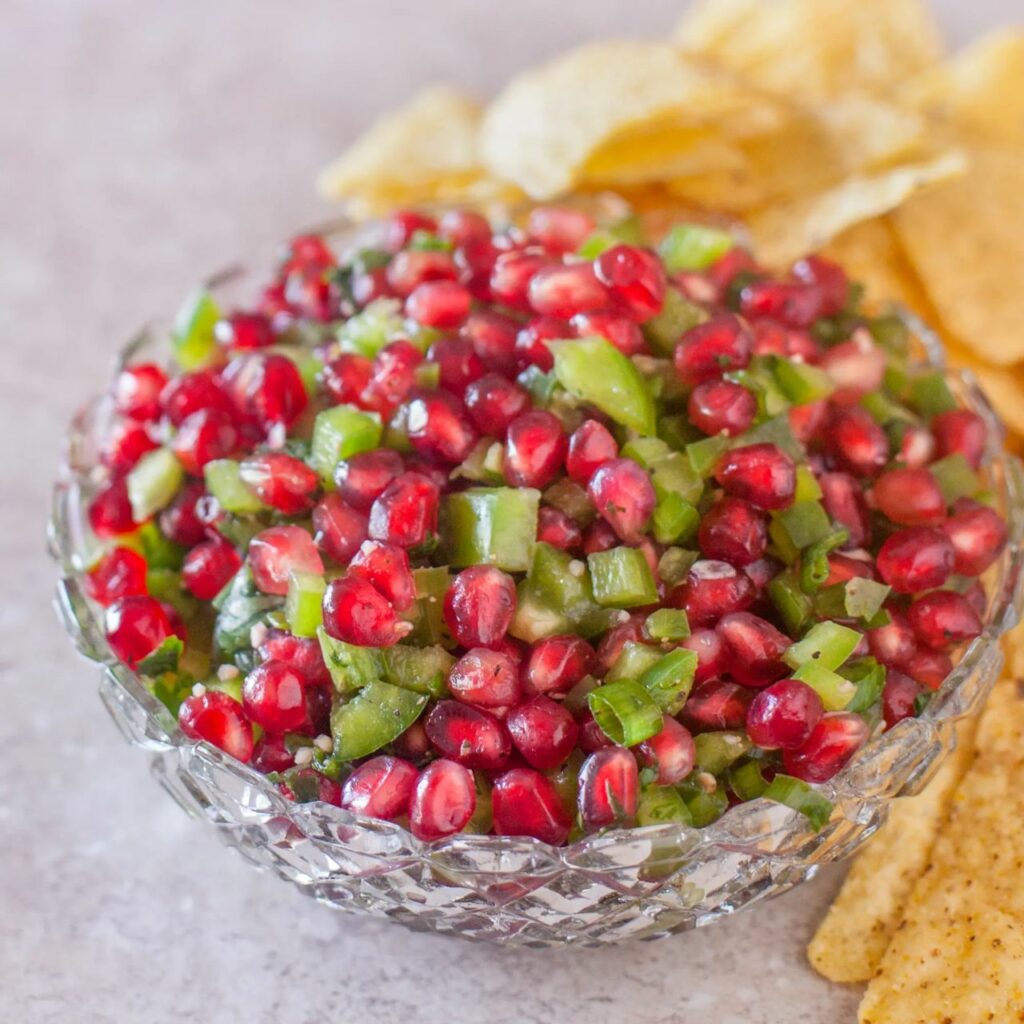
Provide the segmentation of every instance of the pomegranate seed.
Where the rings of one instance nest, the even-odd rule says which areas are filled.
[[[200,696],[189,696],[181,705],[178,716],[181,729],[190,739],[206,741],[243,763],[249,762],[253,753],[253,743],[252,726],[246,718],[241,705],[225,693],[217,691],[207,691]]]
[[[93,532],[100,538],[108,538],[134,530],[136,525],[133,520],[131,504],[128,495],[125,478],[116,478],[101,488],[91,500],[88,507],[88,518]]]
[[[292,666],[310,685],[310,690],[317,688],[324,689],[333,687],[331,677],[324,661],[319,642],[314,638],[299,638],[287,631],[270,629],[257,650],[261,660],[276,660]]]
[[[389,417],[395,408],[407,398],[414,387],[416,369],[423,361],[422,353],[408,341],[398,340],[383,347],[377,354],[372,365],[371,377],[362,395],[362,404],[378,412],[384,417]]]
[[[755,600],[756,592],[752,582],[745,573],[726,562],[714,560],[699,560],[691,567],[686,580],[674,594],[676,606],[684,608],[692,626],[711,626],[728,613],[746,610]]]
[[[335,265],[337,259],[323,238],[314,234],[305,234],[294,237],[289,244],[282,269],[287,273],[299,271],[310,272],[320,272]]]
[[[140,421],[150,421],[158,419],[161,413],[160,395],[168,380],[166,374],[155,364],[148,363],[126,368],[119,373],[114,383],[114,404],[117,411],[122,416]]]
[[[579,547],[582,542],[582,532],[576,522],[560,510],[547,506],[542,506],[539,510],[538,519],[537,540],[562,550],[574,550]]]
[[[905,614],[895,607],[886,607],[890,622],[886,625],[866,631],[870,652],[884,665],[892,667],[905,668],[916,654],[916,639]]]
[[[961,643],[971,641],[981,634],[983,625],[977,612],[966,597],[956,592],[945,590],[935,590],[917,599],[908,610],[908,620],[917,638],[929,648],[942,651]]]
[[[768,540],[767,527],[763,513],[742,499],[726,497],[711,507],[701,520],[698,535],[700,550],[706,558],[728,562],[736,566],[747,566],[761,559],[766,551]]]
[[[143,455],[159,447],[158,442],[152,438],[146,426],[134,420],[124,419],[115,423],[104,439],[100,456],[103,464],[112,470],[120,472],[126,472],[133,468]]]
[[[629,822],[636,814],[638,798],[639,778],[636,760],[632,753],[620,747],[614,747],[596,751],[588,756],[581,768],[579,777],[578,808],[584,827],[592,830]]]
[[[447,590],[444,603],[444,617],[450,631],[458,643],[465,647],[497,647],[504,638],[514,616],[516,607],[516,590],[514,580],[507,574],[492,566],[474,566],[464,570],[457,575]]]
[[[312,518],[314,544],[321,552],[338,565],[347,565],[368,535],[368,521],[366,516],[352,508],[338,493],[326,495],[313,509]]]
[[[598,511],[624,542],[635,544],[641,540],[657,502],[655,491],[647,472],[635,462],[626,458],[616,458],[603,464],[592,476],[587,487],[588,495]]]
[[[236,451],[240,442],[239,432],[231,418],[226,414],[216,409],[207,409],[192,414],[183,421],[170,445],[178,459],[187,472],[195,476],[202,475],[203,468],[208,462],[228,457]]]
[[[843,268],[834,262],[818,255],[810,255],[798,261],[792,268],[794,276],[800,281],[817,286],[821,293],[823,302],[821,315],[825,317],[837,316],[846,307],[849,296],[849,281]]]
[[[822,491],[822,502],[830,518],[849,532],[848,546],[855,548],[863,547],[870,542],[871,530],[870,516],[863,492],[856,479],[848,473],[824,473],[818,477],[818,481]]]
[[[356,454],[339,462],[334,471],[334,480],[338,494],[349,505],[361,511],[367,511],[392,480],[404,472],[404,464],[401,456],[391,449],[381,448]]]
[[[730,314],[720,314],[703,323],[698,325],[685,332],[675,350],[674,361],[677,372],[685,383],[696,385],[704,381],[720,378],[725,372],[741,369],[748,365],[752,354],[752,339],[747,329],[739,319]]]
[[[349,292],[356,306],[361,310],[379,298],[393,298],[394,296],[387,282],[387,272],[385,267],[377,267],[371,270],[354,272],[349,283]]]
[[[440,237],[459,247],[474,243],[489,242],[491,237],[491,228],[487,219],[481,214],[467,210],[453,210],[445,212],[438,223],[437,231]]]
[[[487,710],[453,700],[443,700],[435,704],[426,717],[425,729],[432,745],[440,754],[470,768],[485,770],[498,770],[506,764],[511,752],[511,741],[501,722]]]
[[[204,524],[199,520],[196,510],[197,503],[205,494],[202,484],[196,480],[185,485],[172,502],[160,515],[159,520],[160,530],[167,538],[184,547],[193,547],[204,539],[206,532]]]
[[[258,589],[265,593],[284,596],[287,592],[290,572],[306,572],[322,575],[324,571],[323,563],[310,535],[304,528],[289,525],[269,528],[256,535],[249,544],[249,559],[255,583]]]
[[[895,458],[906,467],[916,469],[923,467],[933,460],[935,453],[935,440],[930,431],[918,425],[908,424],[904,429]]]
[[[294,756],[286,746],[284,737],[265,733],[256,743],[249,763],[258,771],[265,774],[286,771],[294,766]]]
[[[405,309],[407,315],[423,326],[440,329],[455,329],[464,322],[469,313],[472,299],[470,293],[464,285],[452,280],[435,280],[424,282],[416,287],[406,300]]]
[[[657,772],[656,782],[660,785],[673,785],[683,780],[693,769],[696,759],[696,747],[692,736],[686,728],[673,718],[665,716],[661,730],[648,740],[639,745],[639,752],[643,763]]]
[[[88,596],[105,607],[121,598],[146,595],[147,591],[146,575],[148,566],[144,557],[133,550],[123,547],[116,547],[106,553],[88,573],[85,579],[85,588]]]
[[[934,475],[927,469],[907,469],[893,469],[878,477],[874,484],[873,495],[877,507],[894,523],[910,526],[926,526],[940,524],[945,517],[946,503]]]
[[[794,750],[784,751],[784,767],[787,774],[811,783],[823,783],[835,776],[851,759],[867,740],[869,731],[864,719],[853,713],[826,714],[815,727],[805,744]]]
[[[647,250],[627,245],[617,245],[607,249],[597,257],[594,263],[594,271],[597,279],[607,286],[618,305],[628,311],[631,317],[638,322],[644,322],[657,314],[662,308],[666,286],[666,280],[663,266],[655,254]]]
[[[553,783],[539,772],[526,768],[513,768],[496,779],[491,793],[495,834],[499,835],[532,837],[554,845],[562,845],[567,838],[573,823]]]
[[[519,324],[510,318],[490,310],[471,312],[461,329],[460,336],[470,341],[477,354],[483,361],[485,366],[503,374],[515,373],[516,365],[515,347]]]
[[[373,371],[373,363],[369,358],[355,353],[345,353],[327,363],[322,373],[322,384],[333,401],[339,404],[360,404],[361,397],[370,383]]]
[[[975,611],[981,619],[985,617],[988,603],[988,598],[984,588],[979,582],[976,581],[962,593],[964,597]]]
[[[575,747],[579,729],[569,710],[547,696],[537,696],[513,709],[506,717],[505,724],[517,749],[531,766],[542,771],[553,769],[563,764]]]
[[[428,737],[422,720],[417,720],[392,743],[393,748],[398,755],[417,764],[422,763],[431,752],[430,741]]]
[[[887,360],[884,351],[872,342],[866,332],[858,331],[851,340],[843,342],[829,350],[823,357],[820,364],[837,387],[830,398],[835,405],[850,405],[856,403],[864,396],[882,389]]]
[[[835,553],[829,556],[829,574],[825,585],[829,586],[839,583],[844,583],[854,578],[878,579],[870,563],[858,558]]]
[[[795,750],[801,748],[808,740],[824,714],[822,702],[817,693],[806,684],[793,679],[782,679],[756,694],[747,712],[746,729],[751,740],[762,749],[772,750],[776,749]]]
[[[276,425],[291,427],[307,407],[308,399],[302,379],[294,362],[284,355],[259,353],[237,358],[229,364],[223,375],[224,386],[240,415],[267,430]]]
[[[391,602],[397,611],[404,611],[412,607],[416,598],[416,588],[407,553],[403,548],[377,541],[365,540],[349,564],[349,573],[366,580]]]
[[[717,625],[717,631],[726,644],[726,656],[730,673],[736,681],[746,686],[761,687],[768,685],[786,674],[786,667],[781,660],[782,655],[791,643],[790,639],[764,619],[747,612],[736,612],[724,616]]]
[[[1007,527],[1002,517],[989,507],[969,499],[961,499],[954,505],[953,513],[942,527],[954,549],[954,572],[968,576],[978,576],[993,564],[1005,546],[1007,539]]]
[[[276,337],[270,320],[267,316],[257,313],[236,312],[215,325],[214,332],[218,342],[228,348],[247,350],[265,348],[275,343]]]
[[[476,806],[476,792],[472,774],[459,764],[447,759],[440,759],[427,766],[417,779],[409,805],[410,830],[418,840],[429,841],[446,837],[460,831],[470,822]]]
[[[727,492],[764,509],[780,509],[791,505],[795,495],[796,468],[792,459],[774,444],[756,444],[733,449],[722,456],[716,468],[715,478]]]
[[[117,657],[133,668],[156,649],[175,632],[164,605],[149,596],[126,596],[116,600],[105,611],[104,624],[106,640]]]
[[[876,475],[885,465],[889,458],[889,441],[882,429],[865,410],[858,406],[850,406],[836,410],[828,427],[827,442],[829,450],[841,468],[857,477],[870,477]]]
[[[715,262],[709,270],[708,277],[717,290],[719,296],[724,295],[725,291],[740,273],[749,272],[758,272],[758,267],[749,251],[736,247],[728,251]]]
[[[401,210],[393,213],[389,218],[385,228],[385,247],[390,251],[395,252],[406,247],[418,231],[432,233],[436,231],[438,226],[436,220],[432,217],[415,210]]]
[[[740,384],[723,380],[709,380],[696,385],[688,401],[689,416],[694,425],[708,435],[724,434],[733,437],[746,431],[752,424],[757,412],[757,403],[753,394]]]
[[[563,320],[548,316],[542,316],[531,319],[516,334],[515,349],[517,364],[522,367],[533,365],[547,373],[554,367],[554,357],[547,344],[548,341],[565,339],[571,335],[571,330],[568,324]]]
[[[694,682],[699,685],[724,673],[726,661],[726,649],[723,640],[714,629],[694,629],[690,636],[681,641],[681,646],[697,653],[698,659]]]
[[[532,487],[541,488],[552,482],[559,471],[565,458],[567,443],[560,421],[552,413],[542,410],[535,410],[516,417],[509,425],[505,445],[505,456],[503,470],[506,482],[512,487]]]
[[[223,540],[210,540],[199,544],[186,555],[182,567],[182,583],[196,598],[206,601],[213,600],[241,568],[242,560],[233,546]]]
[[[302,461],[282,452],[262,452],[248,458],[240,464],[240,476],[244,484],[249,488],[266,504],[287,515],[298,515],[313,506],[313,496],[320,486],[319,475]]]
[[[886,672],[886,680],[882,693],[882,704],[883,716],[887,727],[891,728],[903,719],[915,716],[915,701],[921,689],[915,680],[898,670],[891,669]]]
[[[943,457],[957,453],[962,454],[972,468],[978,469],[984,456],[987,438],[987,430],[983,419],[976,413],[962,408],[937,415],[930,424],[935,440],[938,457]]]
[[[712,679],[698,687],[692,692],[685,705],[681,717],[684,724],[694,733],[700,733],[727,730],[737,730],[743,728],[754,693],[740,684],[716,679]]]
[[[447,281],[455,282],[457,275],[457,270],[452,256],[446,252],[434,250],[404,250],[396,254],[388,265],[386,274],[388,286],[399,296],[404,298],[410,296],[421,285],[428,282]]]
[[[171,380],[161,392],[160,403],[164,413],[174,426],[179,426],[192,414],[207,409],[215,409],[230,415],[234,415],[234,407],[227,393],[210,371],[196,371]]]
[[[588,419],[569,438],[566,468],[569,476],[582,486],[587,486],[598,469],[618,456],[618,446],[614,438],[605,426],[597,420]]]
[[[397,757],[381,755],[360,764],[346,779],[342,789],[341,806],[354,813],[383,820],[391,820],[406,813],[419,774],[412,764]]]
[[[594,220],[582,211],[561,207],[537,207],[530,211],[527,223],[527,232],[531,239],[548,250],[559,254],[576,252],[595,228]]]
[[[759,280],[746,285],[741,291],[740,306],[742,313],[748,317],[766,317],[793,328],[808,328],[822,316],[825,305],[824,294],[819,287],[798,282],[770,280]]]
[[[461,396],[472,382],[483,376],[485,367],[470,341],[460,338],[441,338],[431,346],[427,359],[439,365],[439,375],[441,387]]]
[[[498,374],[487,374],[469,384],[465,391],[465,406],[475,424],[483,434],[503,439],[511,421],[526,412],[531,406],[530,395],[519,385]]]
[[[802,443],[806,445],[816,439],[827,418],[829,407],[825,399],[790,408],[788,415],[790,427],[795,437]]]
[[[528,695],[563,694],[570,690],[591,671],[595,660],[595,652],[589,643],[576,635],[561,635],[546,638],[536,643],[532,648],[522,672],[523,691]]]
[[[649,353],[648,347],[643,334],[636,322],[628,317],[605,311],[582,313],[573,316],[570,322],[575,337],[583,338],[597,336],[604,338],[625,355],[630,356]]]
[[[491,271],[489,285],[491,293],[495,302],[515,310],[530,311],[531,305],[528,295],[534,275],[550,263],[550,257],[536,252],[511,251],[498,255]]]
[[[243,708],[248,718],[270,732],[279,733],[295,731],[303,725],[307,714],[305,694],[306,682],[294,668],[286,663],[271,660],[260,664],[246,676],[242,687]]]
[[[916,527],[898,531],[886,539],[878,552],[876,564],[883,581],[891,586],[896,592],[909,594],[942,586],[952,572],[955,558],[953,546],[944,532],[934,528]]]
[[[438,391],[414,399],[408,406],[407,427],[408,437],[415,450],[426,458],[456,463],[463,461],[477,442],[478,436],[474,426],[464,414],[460,402],[448,392]]]
[[[323,622],[326,632],[333,637],[358,646],[375,647],[388,647],[398,642],[413,629],[412,624],[401,620],[388,600],[368,581],[358,576],[350,575],[329,582],[323,598]]]
[[[582,552],[586,554],[609,550],[619,545],[619,539],[611,525],[601,518],[593,523],[586,530],[583,537]]]
[[[953,663],[948,654],[923,647],[917,650],[904,669],[915,681],[929,690],[934,691],[939,689],[953,669]]]
[[[448,681],[449,690],[456,699],[468,704],[489,709],[504,708],[514,705],[519,701],[521,691],[517,662],[506,653],[479,647],[471,650],[457,661],[451,669]]]
[[[528,287],[528,300],[531,307],[538,314],[552,316],[566,320],[578,313],[606,308],[609,304],[609,290],[597,279],[592,265],[584,263],[550,265],[538,269],[531,278]]]
[[[407,472],[391,482],[372,505],[369,518],[369,534],[371,538],[386,541],[405,548],[413,548],[422,544],[436,532],[439,501],[439,489],[435,482],[423,474],[412,472]]]
[[[455,251],[454,256],[459,281],[467,287],[474,298],[484,302],[492,302],[493,298],[490,283],[495,264],[502,250],[489,239],[466,243]]]
[[[577,718],[578,734],[578,745],[583,752],[590,753],[600,750],[609,748],[615,745],[597,724],[588,708],[583,710]]]
[[[631,642],[636,643],[642,642],[645,638],[644,631],[644,616],[638,613],[634,613],[607,632],[602,639],[596,652],[597,665],[600,670],[595,674],[602,675],[607,673],[618,659],[627,643]]]

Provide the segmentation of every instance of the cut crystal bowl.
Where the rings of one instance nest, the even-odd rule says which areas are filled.
[[[149,692],[140,677],[117,660],[105,642],[101,611],[86,597],[82,578],[97,549],[84,510],[100,477],[98,445],[111,410],[107,398],[92,400],[73,418],[55,491],[48,540],[59,571],[56,606],[80,653],[103,668],[99,695],[124,736],[147,753],[154,776],[187,813],[211,827],[251,864],[267,869],[328,906],[394,920],[412,928],[517,946],[594,945],[660,937],[702,925],[779,894],[814,876],[821,866],[848,856],[884,822],[892,799],[918,792],[954,745],[957,723],[976,712],[1002,667],[999,636],[1019,618],[1024,527],[1024,480],[1019,462],[1004,450],[1001,425],[969,372],[953,372],[949,380],[963,402],[986,420],[990,434],[986,470],[991,490],[1009,524],[1010,542],[988,577],[989,604],[985,627],[919,718],[908,719],[872,739],[841,773],[821,788],[836,806],[829,822],[816,833],[798,811],[760,799],[734,807],[702,830],[674,824],[607,831],[558,848],[530,838],[460,835],[432,843],[420,842],[398,823],[366,818],[324,803],[291,803],[269,779],[206,743],[188,740],[164,705]],[[142,358],[162,361],[169,351],[170,321],[148,325],[121,352],[117,366]],[[228,307],[254,287],[254,277],[237,268],[206,282]],[[942,345],[919,321],[908,316],[924,360],[943,368]]]

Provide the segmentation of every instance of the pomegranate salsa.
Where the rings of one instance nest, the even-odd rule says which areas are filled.
[[[86,576],[88,595],[104,608],[108,643],[179,719],[182,730],[269,775],[290,799],[324,801],[376,818],[401,820],[423,841],[463,832],[537,837],[554,845],[609,826],[674,822],[704,827],[735,803],[763,796],[798,809],[818,828],[832,811],[821,789],[871,736],[921,712],[983,623],[987,600],[979,579],[1005,546],[1006,528],[984,488],[985,422],[959,405],[941,374],[915,365],[902,320],[863,313],[858,289],[837,265],[812,255],[775,277],[722,230],[679,223],[651,247],[635,218],[600,225],[574,209],[536,208],[523,226],[496,228],[476,212],[398,213],[341,255],[315,235],[295,238],[254,308],[227,312],[201,292],[185,308],[173,333],[174,369],[132,364],[116,377],[102,459],[107,472],[87,509],[102,552]]]

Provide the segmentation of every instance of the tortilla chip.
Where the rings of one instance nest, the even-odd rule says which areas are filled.
[[[1024,258],[1024,154],[991,149],[972,151],[968,174],[912,198],[894,213],[893,220],[902,244],[942,322],[982,360],[1002,367],[1024,359],[1024,288],[1020,282]]]
[[[867,91],[883,96],[906,79],[931,66],[942,56],[943,49],[936,25],[921,0],[700,0],[685,13],[676,31],[676,39],[685,51],[706,54],[762,88],[811,104],[850,92]]]
[[[423,202],[460,194],[480,179],[481,171],[477,148],[477,134],[482,112],[478,104],[444,85],[423,90],[405,107],[381,117],[360,139],[321,174],[318,183],[321,193],[330,198],[410,202]]]
[[[875,173],[853,176],[828,191],[754,214],[748,221],[756,252],[767,265],[782,266],[805,253],[819,249],[850,226],[892,211],[924,188],[962,173],[965,166],[963,155],[955,150],[925,162],[906,165]]]

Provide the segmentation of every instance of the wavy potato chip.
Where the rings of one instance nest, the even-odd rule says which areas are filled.
[[[940,59],[943,49],[939,33],[925,5],[916,0],[698,0],[681,19],[674,37],[686,51],[707,54],[760,87],[810,104],[860,90],[883,94]]]

